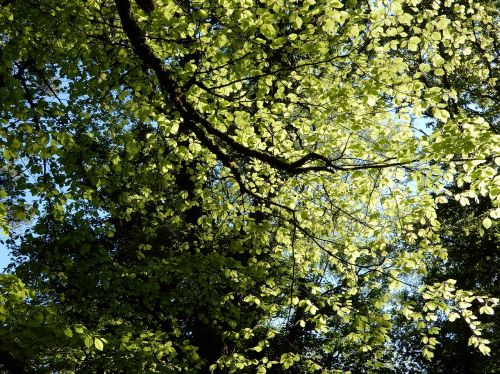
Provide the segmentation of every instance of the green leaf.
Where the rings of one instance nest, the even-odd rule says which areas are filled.
[[[343,8],[344,5],[338,0],[333,0],[329,2],[329,7],[330,5],[333,9],[334,8],[338,9]]]
[[[84,332],[83,327],[80,325],[75,325],[74,328],[75,332],[81,334]]]
[[[452,312],[454,313],[450,313],[449,317],[448,315],[448,320],[451,322],[455,321],[458,318],[460,318],[460,315],[458,313]]]
[[[486,345],[480,343],[478,348],[480,352],[484,355],[489,356],[491,353],[491,348]]]
[[[93,341],[92,337],[88,336],[85,336],[84,341],[85,346],[88,348],[89,348],[93,345]]]
[[[71,329],[67,328],[64,331],[64,333],[66,336],[71,338],[73,335],[73,333]]]
[[[490,218],[486,217],[485,219],[484,217],[482,224],[484,227],[484,228],[488,229],[492,226],[492,222]]]
[[[293,13],[291,17],[291,21],[294,28],[295,29],[300,29],[303,23],[302,19],[301,18],[297,13]]]
[[[94,338],[94,345],[96,349],[102,351],[104,347],[103,341],[98,338]]]
[[[260,26],[260,30],[261,32],[266,38],[271,39],[276,36],[276,31],[272,24],[269,23],[265,23]]]

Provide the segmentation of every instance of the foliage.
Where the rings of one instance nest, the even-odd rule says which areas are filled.
[[[31,373],[35,371],[41,373],[67,369],[75,366],[81,359],[81,348],[91,340],[93,345],[94,341],[100,341],[99,337],[94,337],[81,325],[74,325],[76,332],[73,337],[72,329],[61,317],[57,315],[52,307],[47,307],[39,302],[34,291],[26,289],[24,284],[15,276],[2,274],[0,278],[0,321],[2,325],[0,332],[0,368],[12,373]]]
[[[481,195],[491,203],[480,215],[484,230],[496,227],[500,212],[498,108],[494,96],[498,86],[498,9],[496,1],[405,0],[397,1],[316,0],[294,1],[212,0],[204,2],[163,0],[2,1],[0,8],[0,55],[1,169],[10,171],[1,186],[0,216],[16,257],[16,276],[36,291],[38,306],[55,312],[74,346],[58,340],[60,353],[39,350],[24,369],[94,372],[236,372],[315,372],[371,372],[393,369],[396,346],[390,339],[395,315],[422,335],[422,356],[432,359],[440,332],[435,320],[464,318],[477,349],[488,355],[488,342],[476,314],[493,309],[499,300],[469,290],[451,279],[429,277],[429,284],[415,284],[449,253],[439,234],[446,218],[437,216],[438,205],[454,199],[464,207]],[[12,220],[36,219],[32,229],[18,236],[11,229]],[[434,123],[432,132],[422,134],[417,119],[424,117]],[[421,304],[395,296],[403,289],[421,297]],[[458,192],[446,187],[452,179],[467,187]],[[24,325],[10,319],[2,328],[22,329]],[[32,309],[30,301],[20,298],[15,307]],[[51,360],[67,365],[58,369]]]
[[[500,247],[499,242],[500,238],[498,223],[494,223],[490,230],[483,230],[483,214],[492,205],[488,198],[480,198],[477,202],[465,207],[460,205],[457,201],[451,201],[441,206],[437,212],[439,218],[443,225],[440,231],[443,245],[447,248],[448,257],[445,262],[439,261],[430,268],[425,280],[429,282],[440,281],[451,278],[456,279],[458,287],[494,297],[500,298],[497,282],[499,275]],[[435,351],[435,358],[432,363],[423,362],[417,355],[407,361],[420,364],[420,368],[427,368],[430,372],[443,373],[494,373],[499,371],[499,343],[498,339],[500,324],[498,314],[492,315],[493,310],[483,307],[480,312],[489,316],[485,319],[484,333],[491,340],[490,349],[491,356],[485,356],[473,348],[470,338],[470,330],[465,321],[452,322],[440,319],[436,323],[440,328],[439,338],[440,344]],[[405,326],[396,339],[400,342],[402,355],[408,359],[411,353],[419,350],[419,339],[411,340],[415,332]],[[454,191],[462,190],[455,186]]]

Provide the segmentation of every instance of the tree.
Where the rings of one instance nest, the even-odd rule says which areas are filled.
[[[500,163],[494,94],[496,88],[498,12],[495,2],[403,1],[168,1],[13,1],[2,1],[0,72],[2,165],[13,165],[18,172],[0,212],[15,211],[37,222],[32,230],[10,240],[16,259],[16,274],[35,294],[20,304],[25,308],[49,307],[58,317],[57,329],[72,341],[56,355],[42,349],[23,364],[26,370],[164,372],[185,371],[312,372],[316,370],[369,372],[391,370],[396,345],[390,341],[393,316],[403,316],[423,337],[422,355],[432,358],[440,329],[432,322],[439,318],[465,318],[475,347],[487,355],[489,347],[475,314],[493,308],[499,300],[458,288],[454,280],[444,279],[426,284],[416,283],[447,250],[440,242],[437,205],[455,197],[462,206],[481,194],[492,202],[483,215],[485,229],[499,216],[500,177],[490,163]],[[421,305],[393,297],[402,287],[423,297]],[[432,132],[421,136],[415,120],[424,116],[437,124]],[[468,188],[458,192],[447,189],[447,180],[465,180]],[[58,368],[47,358],[56,358],[65,365]],[[6,325],[22,328],[14,318]]]
[[[452,200],[440,207],[437,212],[442,225],[440,232],[443,244],[447,249],[448,256],[445,262],[439,261],[431,267],[425,278],[426,282],[434,282],[452,278],[457,280],[457,286],[463,289],[468,289],[497,298],[500,296],[496,284],[498,277],[499,247],[499,236],[497,223],[489,230],[484,230],[484,225],[489,225],[487,220],[483,225],[485,214],[491,206],[491,201],[486,197],[482,197],[470,205],[462,206],[459,202]],[[485,333],[491,338],[491,357],[483,356],[469,345],[470,331],[466,323],[462,321],[457,323],[439,319],[436,323],[441,328],[438,339],[441,343],[436,350],[436,356],[432,363],[426,363],[417,356],[408,361],[418,362],[421,368],[427,368],[430,372],[449,373],[493,373],[498,371],[498,331],[500,324],[498,315],[491,315],[485,322]],[[411,337],[415,332],[403,325],[401,333],[397,338],[405,352],[403,356],[409,356],[409,352],[419,351],[418,339],[412,341]],[[493,309],[483,308],[483,313],[493,314]],[[459,189],[456,185],[452,188],[456,192],[463,191],[463,187]]]
[[[489,198],[481,198],[479,204],[463,207],[456,207],[457,203],[451,204],[438,213],[446,224],[454,235],[444,238],[445,244],[448,248],[450,266],[439,269],[435,268],[428,276],[434,279],[448,277],[457,279],[457,283],[460,287],[469,289],[498,298],[500,296],[495,283],[498,278],[499,242],[498,224],[485,232],[481,228],[485,212],[490,205]],[[463,324],[446,324],[441,334],[447,334],[453,338],[448,340],[448,345],[444,345],[437,351],[437,355],[444,372],[463,372],[492,373],[498,371],[498,331],[500,324],[497,314],[486,319],[485,329],[492,342],[490,347],[492,355],[486,359],[472,350],[468,344],[469,338],[466,334],[467,330]],[[463,360],[458,360],[452,352],[464,352],[459,356]],[[483,309],[484,313],[493,314],[493,310]],[[484,225],[489,225],[487,220]]]

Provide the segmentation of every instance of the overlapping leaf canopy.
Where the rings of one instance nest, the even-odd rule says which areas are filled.
[[[436,318],[465,318],[471,327],[472,343],[485,353],[489,350],[475,316],[477,304],[489,313],[496,300],[455,289],[453,280],[423,287],[418,282],[431,258],[447,258],[439,242],[436,205],[452,198],[467,206],[479,194],[493,201],[482,222],[488,230],[500,216],[500,140],[498,120],[498,8],[494,1],[202,1],[3,1],[0,10],[0,69],[2,169],[0,215],[6,233],[18,221],[33,219],[33,229],[12,242],[18,261],[17,274],[39,293],[31,300],[47,304],[65,318],[61,328],[67,338],[83,342],[81,357],[54,354],[49,361],[67,368],[169,372],[177,370],[277,371],[289,368],[303,372],[318,370],[378,370],[391,365],[390,314],[401,313],[423,333],[423,355],[432,358]],[[427,301],[423,309],[399,302],[395,295],[402,288],[421,293]],[[453,179],[466,186],[459,194],[450,193],[445,186]],[[35,352],[41,361],[29,365],[43,365],[48,353]]]

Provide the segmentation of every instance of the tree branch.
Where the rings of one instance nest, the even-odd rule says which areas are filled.
[[[295,175],[313,171],[322,171],[332,173],[339,171],[345,171],[374,168],[378,169],[408,164],[412,162],[407,162],[387,164],[381,164],[377,163],[346,166],[335,164],[338,159],[332,160],[325,156],[314,152],[309,153],[292,162],[265,152],[244,146],[238,142],[226,133],[217,129],[195,109],[187,99],[185,93],[172,76],[171,70],[153,51],[147,43],[145,34],[138,25],[131,12],[131,5],[129,0],[115,0],[123,28],[132,45],[134,51],[144,64],[154,71],[156,75],[162,90],[168,97],[184,120],[185,124],[198,138],[203,145],[220,158],[227,167],[234,173],[238,171],[238,167],[222,149],[220,145],[210,139],[209,135],[216,137],[236,152],[242,157],[258,160],[265,163],[275,169]],[[320,165],[304,166],[310,162],[320,162]],[[239,173],[234,176],[238,182]]]

